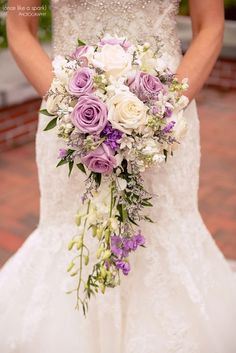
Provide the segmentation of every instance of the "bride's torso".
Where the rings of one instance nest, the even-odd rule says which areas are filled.
[[[175,67],[180,59],[180,46],[176,31],[176,17],[179,6],[179,0],[80,0],[52,0],[53,28],[53,54],[65,54],[71,51],[74,47],[78,37],[81,39],[90,43],[94,43],[98,37],[105,33],[116,34],[120,36],[126,36],[131,40],[139,40],[151,42],[154,47],[157,45],[161,52],[170,54],[175,60]]]

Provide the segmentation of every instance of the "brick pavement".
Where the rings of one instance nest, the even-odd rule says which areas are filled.
[[[203,90],[198,98],[198,104],[201,123],[202,157],[199,198],[200,208],[203,218],[221,250],[228,258],[236,259],[236,186],[234,181],[236,172],[236,111],[235,107],[236,97],[236,92],[222,92],[207,88]],[[1,181],[0,206],[0,265],[4,263],[18,248],[24,240],[37,225],[39,209],[39,194],[37,180],[37,172],[35,162],[35,156],[34,143],[29,143],[20,147],[5,152],[0,155]]]

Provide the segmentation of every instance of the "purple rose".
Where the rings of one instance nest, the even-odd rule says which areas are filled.
[[[132,45],[125,39],[117,38],[113,37],[115,38],[102,38],[99,43],[101,45],[109,44],[112,45],[117,45],[117,44],[121,46],[122,48],[126,50],[127,49]]]
[[[93,83],[92,72],[89,68],[85,67],[83,67],[76,71],[75,73],[72,77],[69,82],[68,87],[69,92],[75,96],[79,96],[90,93],[93,91]]]
[[[104,128],[107,122],[108,111],[107,107],[104,102],[94,95],[85,95],[80,98],[74,108],[71,115],[71,119],[73,123],[81,132],[85,133],[96,134],[100,134]]]
[[[90,152],[86,155],[82,157],[81,158],[82,163],[86,165],[88,169],[94,172],[105,174],[107,174],[111,173],[116,166],[116,160],[110,147],[109,147],[103,143],[95,150]]]
[[[128,85],[131,92],[137,95],[138,98],[144,102],[148,101],[149,100],[157,99],[159,92],[164,90],[164,87],[159,79],[159,78],[144,72],[138,71],[136,74],[128,79],[127,84]]]

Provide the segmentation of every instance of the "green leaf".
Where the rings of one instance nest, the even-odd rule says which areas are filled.
[[[150,223],[154,223],[152,219],[147,216],[143,217],[146,218],[144,219],[150,222]]]
[[[69,162],[65,159],[61,159],[63,160],[60,160],[56,166],[57,167],[58,167],[67,163]]]
[[[47,125],[44,130],[45,131],[49,130],[55,127],[57,123],[57,117],[56,117],[50,121]]]
[[[152,203],[151,203],[147,201],[143,201],[141,204],[142,206],[151,207],[153,206]]]
[[[124,222],[128,217],[128,213],[123,204],[118,204],[117,207],[117,209],[119,213],[121,221]]]
[[[138,226],[138,224],[133,220],[129,217],[128,216],[129,221],[135,225]]]
[[[82,46],[86,45],[86,43],[80,39],[78,37],[77,42],[78,46]]]
[[[102,174],[100,173],[93,173],[94,179],[97,185],[100,186],[102,177]]]
[[[78,163],[80,164],[77,164],[77,166],[82,172],[86,174],[86,171],[84,165],[82,163]]]
[[[74,162],[75,161],[69,161],[69,172],[68,176],[70,176],[73,168]]]
[[[165,158],[165,162],[167,162],[168,152],[165,148],[163,151]]]
[[[47,109],[43,109],[38,112],[47,116],[55,116],[55,114],[52,114],[47,111]]]

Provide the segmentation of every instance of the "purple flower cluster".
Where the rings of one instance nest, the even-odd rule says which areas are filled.
[[[111,237],[111,250],[114,255],[118,257],[118,259],[114,261],[117,268],[122,270],[123,274],[126,275],[130,272],[130,267],[129,263],[123,259],[128,256],[131,251],[135,251],[138,247],[139,246],[141,246],[145,244],[145,239],[143,235],[139,232],[131,237],[124,238],[126,237],[119,236],[115,234]]]
[[[107,145],[113,150],[115,151],[118,149],[119,145],[119,144],[117,141],[121,138],[123,133],[120,130],[112,128],[112,126],[110,122],[108,122],[105,127],[101,133],[101,137],[106,136],[106,140],[103,142]]]
[[[175,124],[175,121],[170,121],[172,122],[169,122],[163,130],[164,133],[169,133],[173,128]]]
[[[124,275],[128,275],[130,270],[130,266],[129,262],[120,260],[116,260],[116,262],[115,263],[117,268],[122,270],[122,271]]]

